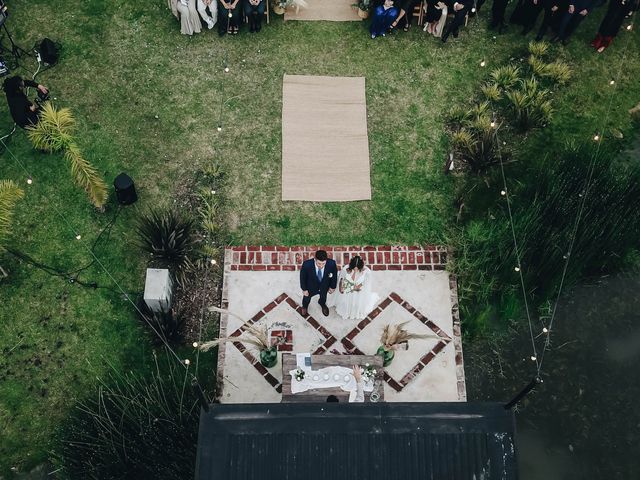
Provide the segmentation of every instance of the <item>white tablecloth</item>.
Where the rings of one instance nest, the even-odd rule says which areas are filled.
[[[338,387],[345,391],[350,392],[349,399],[350,403],[355,398],[356,392],[356,382],[351,368],[339,366],[332,366],[323,368],[318,370],[304,369],[305,373],[305,377],[300,381],[296,380],[295,375],[296,369],[289,372],[292,377],[291,384],[291,392],[294,394],[306,391],[310,389]],[[364,382],[363,389],[369,392],[373,390],[373,382]]]

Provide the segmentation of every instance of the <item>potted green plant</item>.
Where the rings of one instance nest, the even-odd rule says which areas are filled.
[[[401,344],[406,344],[406,348],[408,348],[408,339],[428,338],[441,339],[436,335],[416,334],[410,333],[403,328],[409,321],[394,325],[388,324],[384,327],[381,339],[381,345],[375,354],[383,356],[383,366],[386,367],[391,363],[395,355],[395,352]]]
[[[197,347],[202,351],[207,351],[211,348],[225,342],[240,342],[252,345],[258,349],[260,362],[264,366],[268,368],[274,367],[277,363],[278,357],[277,345],[271,345],[269,340],[268,327],[267,325],[258,326],[248,325],[245,321],[244,332],[241,336],[227,337],[223,337],[210,341],[202,343]],[[228,314],[240,318],[236,315],[226,310],[221,309],[217,307],[209,307],[209,311]]]
[[[352,4],[353,7],[357,8],[358,12],[358,16],[363,19],[364,19],[368,18],[369,14],[370,0],[360,0],[356,3]]]

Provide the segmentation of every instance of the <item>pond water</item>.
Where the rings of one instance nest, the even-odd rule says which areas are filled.
[[[521,480],[623,479],[628,480],[640,479],[640,328],[640,276],[620,276],[600,279],[597,283],[576,287],[561,300],[553,329],[551,349],[547,351],[542,373],[543,383],[522,402],[517,411],[517,441]],[[526,324],[509,330],[503,339],[468,340],[463,344],[469,401],[509,400],[530,381],[535,373],[535,364],[530,358],[532,350],[528,328]],[[541,333],[543,324],[535,322],[534,332]]]

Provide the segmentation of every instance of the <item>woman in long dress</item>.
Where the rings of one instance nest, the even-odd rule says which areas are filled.
[[[447,16],[448,8],[444,2],[438,1],[437,3],[432,0],[426,5],[425,24],[423,31],[427,32],[438,38],[441,38]]]
[[[357,320],[365,318],[373,309],[378,302],[379,296],[372,291],[372,273],[370,269],[365,266],[364,262],[360,256],[353,257],[348,265],[343,266],[338,276],[338,292],[335,304],[337,313],[345,320]]]
[[[168,0],[169,6],[173,14],[181,23],[181,33],[187,35],[192,35],[195,33],[200,33],[201,27],[200,18],[196,6],[196,0]]]

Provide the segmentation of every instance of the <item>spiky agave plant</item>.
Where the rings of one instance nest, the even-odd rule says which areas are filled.
[[[196,254],[196,243],[194,235],[194,224],[193,220],[182,215],[176,211],[157,208],[152,208],[138,219],[137,230],[139,237],[139,246],[151,255],[156,265],[170,270],[173,276],[180,285],[185,285],[187,275],[193,268],[193,258]]]
[[[12,180],[0,180],[0,252],[4,249],[4,245],[11,232],[15,205],[24,196],[24,192]]]
[[[84,189],[93,205],[99,209],[103,209],[108,197],[107,186],[96,170],[83,156],[73,136],[76,121],[68,108],[56,109],[49,101],[43,105],[38,124],[28,128],[28,135],[35,148],[43,150],[50,153],[62,151],[71,168],[72,176],[77,185]]]

